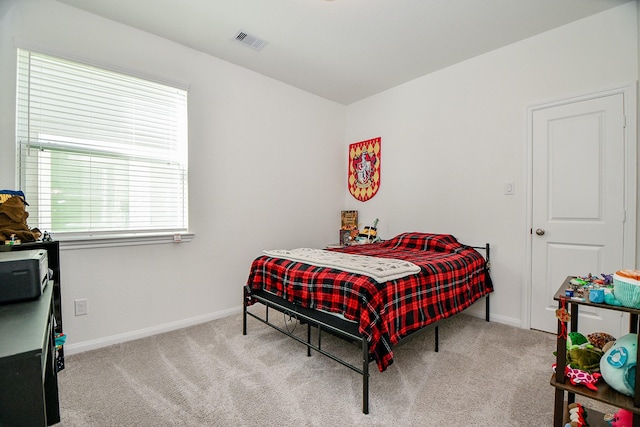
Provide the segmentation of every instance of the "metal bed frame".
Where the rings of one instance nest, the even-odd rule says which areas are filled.
[[[361,375],[363,379],[362,398],[362,413],[369,414],[369,364],[373,359],[369,353],[368,341],[359,332],[358,322],[349,321],[328,313],[300,306],[275,295],[262,290],[253,290],[246,284],[243,288],[243,335],[247,335],[247,317],[249,316],[271,327],[301,343],[307,347],[307,356],[311,357],[311,349],[324,355]],[[346,339],[359,342],[362,348],[362,368],[344,360],[333,354],[322,349],[322,330]],[[301,323],[307,323],[307,335],[305,340],[285,329],[269,321],[269,312],[270,308],[294,318]],[[265,307],[264,318],[248,310],[251,300],[262,303]],[[490,244],[486,242],[485,246],[469,246],[473,249],[485,250],[486,270],[490,272]],[[485,321],[490,322],[490,294],[486,294],[485,299]],[[439,336],[438,321],[433,325],[435,336],[435,352],[439,352]],[[317,344],[313,343],[311,339],[311,327],[316,327],[318,331]],[[419,330],[399,340],[399,344]]]

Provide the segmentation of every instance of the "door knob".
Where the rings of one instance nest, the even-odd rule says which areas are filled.
[[[544,235],[545,234],[545,230],[540,228],[536,229],[536,234],[540,236]]]

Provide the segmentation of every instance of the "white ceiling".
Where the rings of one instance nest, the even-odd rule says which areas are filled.
[[[67,4],[157,35],[265,75],[328,99],[347,105],[387,89],[451,65],[630,1],[626,0],[106,0],[57,0]],[[232,40],[239,29],[269,42],[259,52]]]

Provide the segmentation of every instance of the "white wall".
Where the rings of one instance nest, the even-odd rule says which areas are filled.
[[[346,107],[322,99],[241,68],[150,35],[77,10],[50,0],[0,0],[0,188],[14,188],[15,37],[60,53],[190,84],[190,224],[196,238],[190,243],[63,251],[62,256],[64,327],[68,335],[68,350],[78,351],[219,316],[239,308],[250,261],[264,248],[323,245],[336,240],[340,209],[359,209],[361,222],[368,224],[378,216],[381,236],[387,238],[405,230],[449,232],[470,243],[491,242],[496,293],[492,300],[493,320],[519,325],[521,293],[525,273],[526,223],[526,108],[536,103],[633,82],[638,79],[637,3],[630,3],[564,27],[458,64]],[[378,136],[383,138],[382,184],[378,194],[368,203],[357,202],[346,191],[346,144]],[[89,315],[74,317],[73,299],[89,298]],[[515,181],[515,196],[503,196],[504,181]]]
[[[382,165],[381,188],[371,202],[359,203],[346,192],[345,207],[359,210],[361,220],[366,223],[380,217],[379,230],[383,238],[408,230],[452,233],[464,242],[475,244],[490,242],[492,246],[492,275],[496,288],[492,301],[492,318],[515,325],[521,324],[521,301],[526,272],[525,254],[529,231],[526,223],[527,107],[551,100],[632,83],[638,79],[638,47],[636,3],[632,2],[580,21],[472,59],[397,87],[349,106],[347,110],[347,143],[382,136]],[[506,181],[515,182],[515,195],[503,195]]]
[[[190,228],[196,237],[189,243],[62,251],[61,256],[64,330],[68,335],[68,351],[77,351],[223,315],[241,306],[241,291],[247,277],[251,260],[264,249],[301,246],[320,246],[336,240],[345,174],[343,167],[345,107],[220,60],[156,37],[49,0],[15,0],[8,9],[3,1],[0,18],[0,188],[15,188],[14,112],[15,108],[15,38],[51,51],[189,84],[190,192]],[[89,312],[88,316],[74,317],[73,300],[87,297]]]

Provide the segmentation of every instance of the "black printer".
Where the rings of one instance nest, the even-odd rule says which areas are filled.
[[[47,251],[44,249],[36,249],[32,250],[0,252],[0,304],[37,299],[41,296],[43,290],[48,282],[48,262]]]

